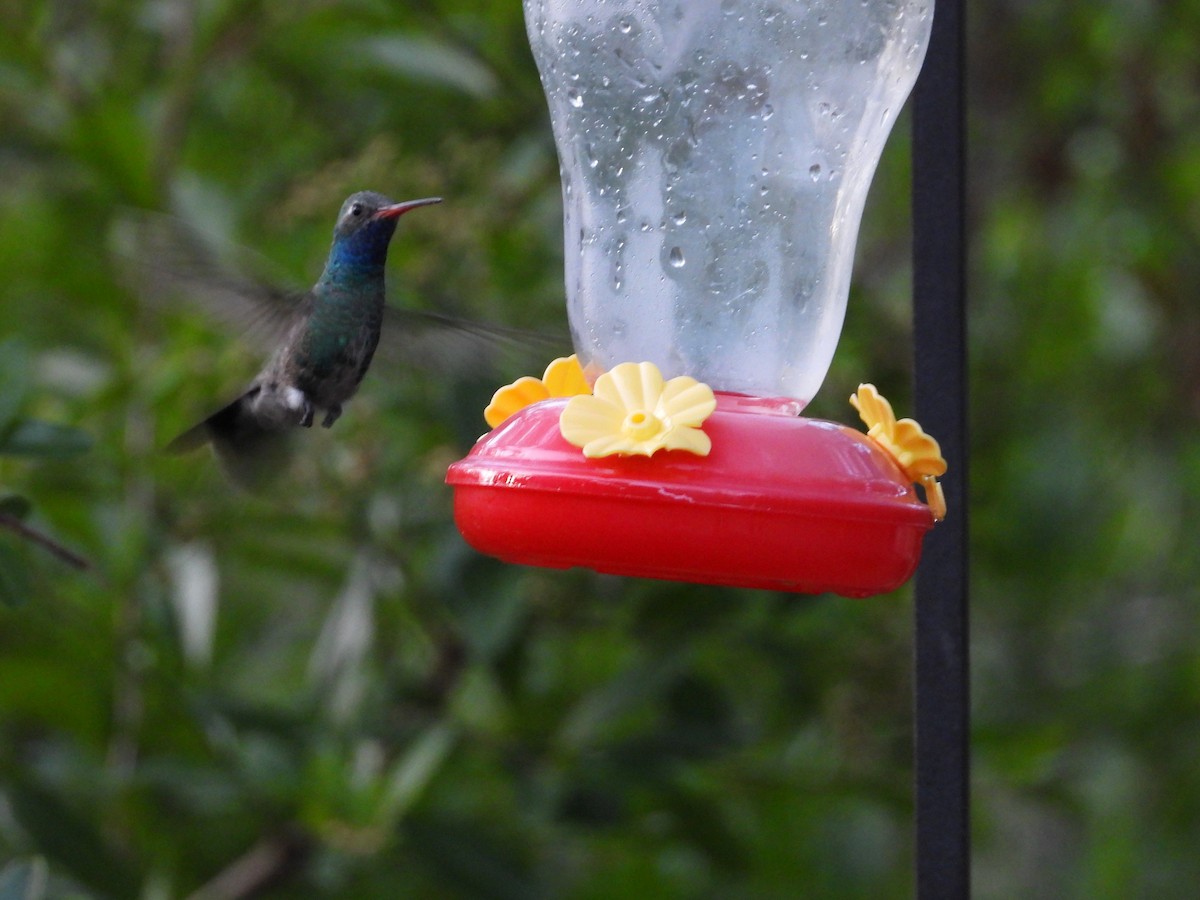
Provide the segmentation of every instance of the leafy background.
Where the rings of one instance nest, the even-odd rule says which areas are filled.
[[[553,147],[516,0],[316,3],[4,0],[0,21],[0,513],[49,535],[92,563],[84,572],[5,528],[0,543],[0,897],[151,897],[879,897],[911,892],[911,601],[908,592],[860,603],[506,567],[466,550],[452,527],[442,473],[482,429],[478,413],[499,381],[378,371],[333,433],[313,433],[288,489],[259,499],[229,489],[206,457],[168,458],[157,448],[250,374],[256,358],[193,315],[164,316],[142,308],[119,276],[124,210],[168,209],[220,237],[254,247],[297,284],[317,274],[336,206],[354,188],[449,199],[436,211],[409,218],[388,264],[398,300],[535,329],[562,329],[560,204]],[[1200,612],[1200,308],[1194,300],[1200,277],[1200,3],[988,4],[970,15],[974,874],[979,897],[1186,897],[1200,884]],[[887,152],[868,207],[846,333],[815,414],[851,421],[841,398],[868,376],[905,408],[908,373],[907,150],[903,124]]]

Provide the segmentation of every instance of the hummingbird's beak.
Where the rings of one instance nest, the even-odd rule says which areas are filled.
[[[396,218],[409,211],[418,207],[436,204],[442,202],[442,198],[438,197],[427,198],[407,201],[385,206],[376,211],[373,217],[377,219],[390,218]]]

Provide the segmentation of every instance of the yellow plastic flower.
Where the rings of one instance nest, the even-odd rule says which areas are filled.
[[[542,379],[551,397],[567,397],[591,393],[592,389],[576,356],[573,354],[568,357],[556,359],[549,364]]]
[[[575,355],[553,360],[546,369],[542,379],[524,376],[496,391],[484,414],[487,424],[494,428],[516,412],[534,403],[553,397],[566,397],[589,393],[591,389]]]
[[[649,456],[662,449],[680,449],[702,456],[709,455],[712,440],[699,427],[715,408],[716,400],[710,387],[687,376],[679,376],[665,382],[660,371],[652,362],[620,364],[598,378],[592,396],[575,396],[568,402],[560,418],[560,430],[567,441],[582,448],[585,456],[595,458],[616,454]]]
[[[945,474],[947,466],[937,441],[926,433],[916,421],[910,418],[897,420],[890,404],[872,384],[861,384],[850,400],[868,429],[867,434],[894,458],[907,478],[922,485],[926,494],[926,500],[936,521],[944,520],[946,513],[945,498],[937,478]]]

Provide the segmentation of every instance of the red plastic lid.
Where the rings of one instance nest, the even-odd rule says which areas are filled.
[[[922,536],[933,524],[931,515],[890,456],[863,434],[840,424],[787,414],[767,402],[718,392],[718,407],[703,425],[713,442],[709,457],[678,451],[660,452],[654,456],[589,459],[562,437],[557,423],[566,400],[547,400],[522,410],[480,440],[465,459],[451,466],[446,479],[455,489],[455,520],[467,541],[481,551],[511,562],[557,567],[584,566],[608,573],[709,583],[864,596],[893,589],[909,578],[919,558]]]

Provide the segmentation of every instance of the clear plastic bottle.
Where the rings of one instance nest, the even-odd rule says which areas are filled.
[[[933,13],[932,0],[524,0],[528,32],[547,96],[562,170],[568,315],[581,361],[606,370],[623,361],[653,361],[668,377],[686,373],[720,390],[808,403],[826,375],[843,323],[859,221],[881,149],[923,61]]]

